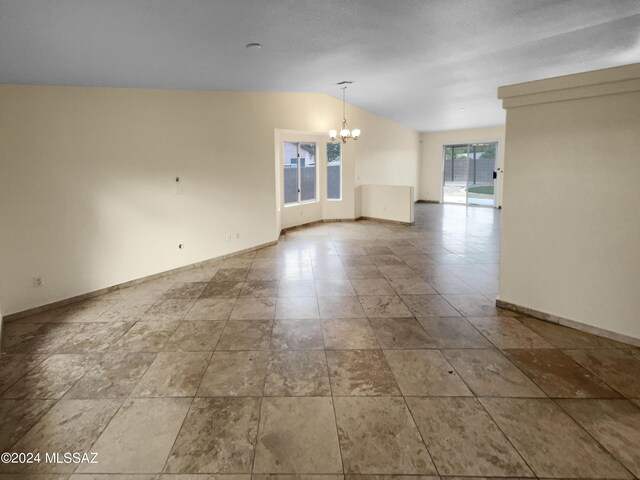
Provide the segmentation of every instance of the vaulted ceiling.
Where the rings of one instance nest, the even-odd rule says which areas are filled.
[[[347,94],[349,102],[420,131],[444,130],[500,124],[505,116],[496,97],[496,88],[502,85],[640,61],[640,0],[48,0],[0,0],[0,83],[228,90],[320,92],[339,97],[338,81],[354,80]],[[262,49],[245,49],[249,42],[261,42]]]

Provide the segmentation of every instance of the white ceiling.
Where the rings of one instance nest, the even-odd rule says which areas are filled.
[[[0,83],[266,91],[322,92],[339,97],[338,80],[354,80],[346,95],[349,102],[421,131],[444,130],[500,124],[505,116],[496,97],[497,86],[640,61],[640,0],[0,0]],[[251,41],[263,43],[262,50],[247,50],[243,46]]]

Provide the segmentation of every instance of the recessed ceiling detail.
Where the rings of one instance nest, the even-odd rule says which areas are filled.
[[[640,61],[640,2],[636,0],[601,1],[597,0],[404,0],[398,3],[387,0],[326,0],[321,2],[236,0],[230,1],[190,0],[138,0],[134,2],[112,2],[101,0],[19,0],[0,0],[0,83],[295,92],[320,92],[339,98],[341,93],[335,88],[336,77],[354,80],[359,87],[349,94],[351,103],[420,131],[446,130],[500,124],[505,116],[496,95],[497,86]],[[238,45],[247,45],[247,39],[258,39],[269,48],[254,56],[238,55]],[[467,107],[463,116],[456,108],[461,104]]]

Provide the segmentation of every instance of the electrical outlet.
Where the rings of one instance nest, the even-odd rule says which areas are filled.
[[[231,241],[231,234],[227,234],[226,237],[226,241]]]
[[[236,232],[235,237],[236,239],[240,239],[240,233],[238,232]]]
[[[43,286],[43,277],[33,277],[33,286],[34,288],[38,288]]]

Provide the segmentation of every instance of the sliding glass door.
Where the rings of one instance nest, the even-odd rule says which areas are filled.
[[[444,171],[443,194],[443,202],[448,203],[454,203],[467,204],[466,191],[468,179],[468,172],[469,164],[468,159],[469,149],[469,145],[449,145],[444,147]]]
[[[450,145],[444,145],[443,198],[444,203],[455,203],[473,205],[495,206],[495,181],[494,176],[496,158],[497,142],[481,143]]]

